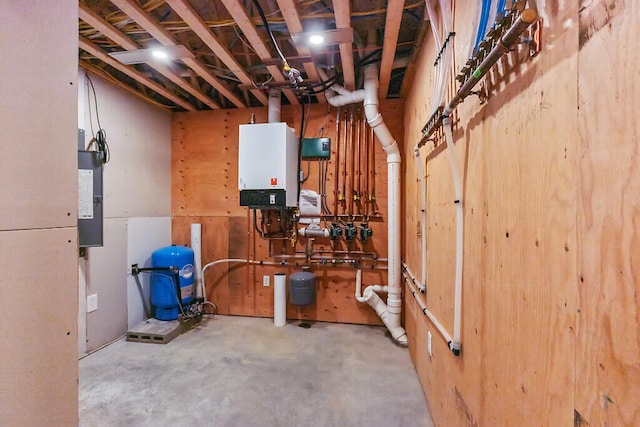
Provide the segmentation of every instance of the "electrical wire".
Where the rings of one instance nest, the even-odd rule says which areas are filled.
[[[285,71],[289,71],[290,69],[289,65],[285,57],[280,49],[274,36],[269,26],[269,23],[266,17],[262,8],[257,0],[252,0],[252,1],[258,12],[262,20],[266,30],[275,49],[281,59],[283,63],[283,67]]]
[[[88,149],[95,143],[103,164],[109,163],[110,157],[110,151],[106,137],[106,132],[102,127],[100,122],[97,97],[94,85],[87,72],[85,74],[85,78],[89,85],[92,91],[94,100],[96,119],[99,130],[94,135],[93,122],[91,116],[91,104],[90,97],[87,99],[88,103],[90,116],[89,118],[92,134],[92,138],[89,144]]]

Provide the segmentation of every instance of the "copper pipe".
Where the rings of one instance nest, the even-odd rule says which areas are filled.
[[[336,114],[336,137],[335,156],[334,163],[335,161],[334,178],[334,210],[333,212],[337,218],[338,212],[338,207],[339,195],[338,191],[339,187],[339,178],[340,150],[341,146],[340,142],[341,136],[341,112],[342,114],[341,108],[338,108]]]
[[[343,167],[342,178],[343,176],[342,185],[342,198],[341,200],[343,209],[343,213],[346,213],[346,190],[347,168],[347,162],[348,148],[349,138],[348,115],[348,111],[346,108],[345,110],[343,138]]]
[[[365,185],[363,197],[364,203],[364,213],[367,217],[369,213],[369,201],[370,189],[369,190],[370,183],[369,174],[370,158],[369,160],[370,152],[370,147],[371,143],[370,138],[370,134],[368,130],[368,125],[366,121],[367,120],[363,120],[364,124],[364,149],[365,171],[364,175],[365,181]]]
[[[375,206],[375,196],[376,192],[375,183],[376,170],[375,155],[375,136],[373,128],[370,128],[371,150],[371,171],[370,169],[371,177],[371,189],[368,202],[371,203],[371,212],[375,214],[376,213]]]
[[[350,145],[349,149],[350,153],[350,177],[349,200],[349,207],[348,214],[353,215],[354,211],[354,201],[356,197],[354,189],[355,177],[355,146],[357,125],[354,127],[354,112],[352,108],[350,112],[349,125],[351,129],[350,138]]]
[[[360,128],[358,144],[358,174],[357,181],[358,203],[358,214],[362,214],[363,210],[362,201],[364,192],[362,188],[362,168],[363,154],[365,150],[364,148],[366,145],[366,121],[364,115],[364,111],[361,110],[362,114],[360,121]]]

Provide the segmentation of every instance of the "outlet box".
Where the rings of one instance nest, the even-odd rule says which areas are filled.
[[[87,295],[87,304],[86,309],[87,313],[95,312],[98,308],[98,296],[97,294]]]
[[[263,286],[265,287],[269,287],[270,285],[270,276],[268,275],[264,275],[263,278]]]
[[[432,357],[432,335],[430,331],[427,332],[428,344],[428,351],[429,357]]]

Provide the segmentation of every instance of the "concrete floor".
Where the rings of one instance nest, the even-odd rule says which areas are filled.
[[[275,328],[271,319],[217,316],[165,345],[127,342],[123,339],[85,358],[80,361],[80,426],[151,426],[188,425],[215,426],[433,426],[425,400],[407,349],[396,347],[385,334],[385,328],[316,322],[308,329],[298,327],[300,321],[290,321],[284,328]]]

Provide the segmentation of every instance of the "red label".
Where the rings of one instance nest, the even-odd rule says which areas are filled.
[[[275,185],[274,186],[278,184],[278,179],[276,178],[271,178],[271,185]]]

